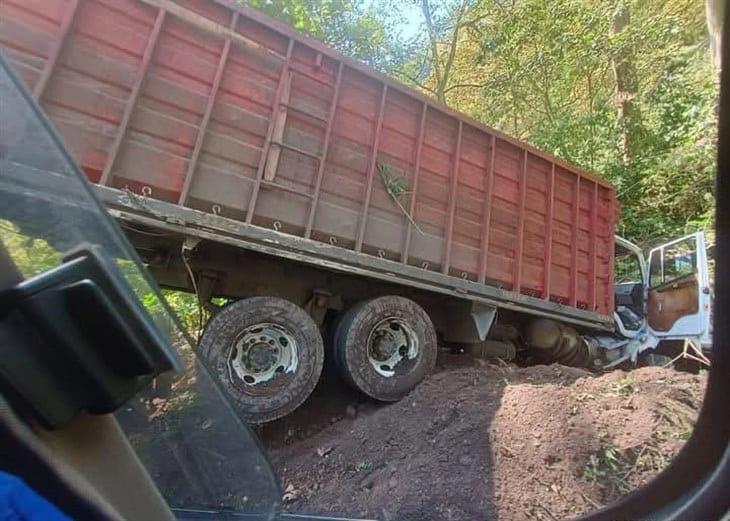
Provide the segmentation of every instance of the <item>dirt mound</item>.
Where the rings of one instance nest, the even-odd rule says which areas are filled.
[[[271,457],[282,478],[288,510],[299,512],[322,513],[389,520],[553,519],[581,514],[613,500],[646,481],[664,467],[690,435],[704,389],[706,378],[659,368],[647,368],[628,373],[618,371],[597,377],[581,370],[553,365],[519,368],[478,365],[441,370],[399,403],[380,407],[348,405],[345,419],[336,418],[307,439],[296,441],[290,435],[284,444],[269,443]]]

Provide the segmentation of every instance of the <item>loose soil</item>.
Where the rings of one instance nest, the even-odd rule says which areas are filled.
[[[305,405],[292,415],[259,429],[285,490],[285,505],[288,511],[387,520],[551,520],[580,515],[612,501],[648,481],[668,463],[691,434],[704,391],[706,377],[654,367],[595,376],[583,370],[554,365],[519,368],[463,358],[443,361],[439,370],[400,402],[387,405],[367,401],[329,374]]]

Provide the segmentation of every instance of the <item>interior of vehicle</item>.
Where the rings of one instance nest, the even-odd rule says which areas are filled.
[[[630,330],[639,330],[645,314],[644,303],[645,288],[640,260],[636,253],[617,243],[615,249],[615,281],[614,285],[615,291],[615,305],[616,311],[625,327]]]

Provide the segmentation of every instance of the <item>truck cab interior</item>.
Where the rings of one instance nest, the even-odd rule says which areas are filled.
[[[645,277],[640,252],[628,248],[625,244],[617,242],[615,248],[615,309],[625,328],[634,331],[640,329],[645,315]]]

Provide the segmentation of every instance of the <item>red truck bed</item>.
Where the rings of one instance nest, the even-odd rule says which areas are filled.
[[[607,182],[447,108],[249,8],[223,1],[185,0],[4,0],[0,5],[0,45],[51,118],[81,167],[93,183],[130,190],[161,200],[429,270],[608,316],[613,312],[613,232],[617,211],[614,188]],[[404,191],[401,209],[389,194],[381,171]]]

